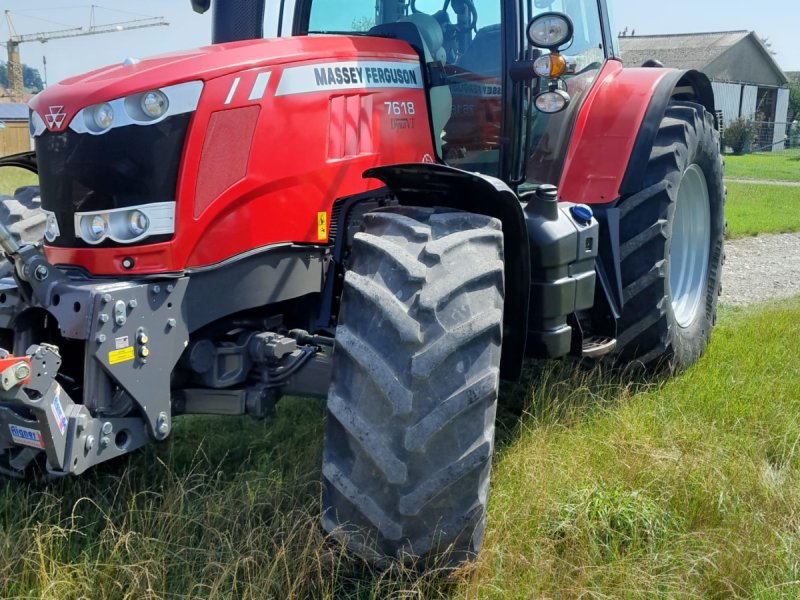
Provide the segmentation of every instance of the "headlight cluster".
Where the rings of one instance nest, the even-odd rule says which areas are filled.
[[[112,129],[129,125],[149,125],[157,123],[171,116],[191,112],[196,109],[203,86],[203,82],[195,81],[147,91],[86,107],[79,112],[70,124],[70,128],[79,133],[87,133],[101,135]]]
[[[115,210],[87,213],[75,213],[75,227],[76,235],[88,244],[98,244],[107,239],[120,243],[134,243],[151,236],[174,233],[174,202],[163,202]]]
[[[159,120],[167,114],[170,102],[166,94],[158,89],[127,97],[122,102],[116,101],[118,113],[117,117],[121,117],[126,124],[135,123],[142,124],[148,121]],[[105,102],[84,109],[84,122],[88,130],[93,133],[102,133],[111,128],[115,120],[115,110],[112,103]]]

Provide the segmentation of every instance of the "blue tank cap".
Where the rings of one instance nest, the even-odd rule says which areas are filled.
[[[590,223],[593,217],[593,211],[589,206],[582,204],[571,207],[571,212],[573,216],[576,220],[582,224],[586,224]]]

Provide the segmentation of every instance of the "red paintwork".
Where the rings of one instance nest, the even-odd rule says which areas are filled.
[[[31,374],[32,374],[32,367],[30,359],[28,356],[22,357],[16,357],[12,355],[9,355],[4,358],[0,358],[0,373],[4,372],[7,368],[16,366],[21,363],[26,364]],[[22,384],[26,384],[30,382],[31,376],[18,383]]]
[[[43,118],[51,105],[63,106],[68,115],[62,127],[85,106],[176,83],[203,80],[206,84],[187,136],[176,195],[176,233],[170,242],[144,246],[94,249],[45,248],[50,262],[82,266],[94,274],[142,274],[179,271],[189,268],[214,264],[246,251],[280,242],[327,243],[327,235],[318,236],[318,213],[325,212],[329,221],[333,200],[379,187],[377,180],[364,180],[361,173],[374,166],[420,161],[434,153],[423,89],[326,90],[296,95],[274,96],[284,68],[298,65],[353,60],[386,60],[419,65],[418,55],[404,42],[366,37],[316,36],[238,42],[144,60],[135,65],[110,67],[52,86],[32,100],[31,105]],[[208,126],[216,113],[260,106],[257,121],[240,112],[231,121],[245,124],[242,130],[226,131],[234,157],[241,161],[243,140],[252,139],[244,177],[230,185],[231,172],[214,173],[219,156],[210,156],[204,147]],[[415,102],[414,126],[395,129],[384,101]],[[262,100],[247,100],[257,74],[271,70],[269,83]],[[198,189],[198,180],[223,190],[209,200],[207,190]],[[230,104],[224,104],[236,76],[241,80]],[[135,257],[135,268],[123,270],[122,258]]]
[[[616,200],[641,123],[657,86],[671,70],[665,69],[643,68],[623,69],[621,63],[609,60],[598,75],[598,81],[590,91],[577,118],[559,185],[559,198],[566,201],[590,204],[602,204]]]
[[[444,70],[451,79],[457,77],[459,82],[451,86],[453,101],[452,115],[446,126],[444,139],[445,145],[443,151],[446,160],[460,157],[464,150],[471,151],[479,151],[496,149],[500,146],[502,119],[502,83],[499,78],[483,76],[466,70],[455,65],[447,65]]]

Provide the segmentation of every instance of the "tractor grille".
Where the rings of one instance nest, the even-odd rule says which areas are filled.
[[[158,124],[145,126],[133,125],[113,129],[103,135],[79,134],[69,129],[60,133],[45,132],[35,139],[43,209],[56,213],[61,234],[51,245],[65,247],[91,247],[75,235],[73,214],[77,212],[99,211],[175,200],[177,179],[186,134],[191,114],[172,116]],[[172,238],[168,235],[148,237],[143,243],[151,244]],[[104,241],[99,247],[115,247],[121,245],[112,241]]]

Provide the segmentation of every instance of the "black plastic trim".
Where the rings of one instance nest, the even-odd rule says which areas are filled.
[[[217,320],[239,312],[295,299],[322,291],[325,259],[327,247],[286,244],[277,244],[254,252],[248,252],[203,270],[194,270],[189,278],[187,294],[188,301],[185,317],[190,332],[201,328]],[[214,298],[215,302],[208,302],[208,298]]]
[[[606,297],[609,308],[615,320],[620,317],[624,300],[622,284],[619,225],[620,221],[620,210],[614,205],[593,207],[594,216],[600,224],[599,249],[598,257],[596,261],[598,280]]]
[[[352,214],[359,208],[366,211],[371,210],[364,206],[370,203],[376,208],[387,205],[391,194],[386,188],[371,191],[337,200],[334,204],[331,226],[331,232],[336,231],[335,235],[331,234],[332,249],[331,258],[326,270],[317,320],[315,324],[316,330],[328,331],[331,335],[336,326],[340,300],[349,251],[352,241],[349,237],[348,225]]]
[[[618,44],[612,26],[611,14],[606,0],[598,0],[598,6],[601,22],[601,29],[603,33],[605,52],[607,58],[612,59],[621,60],[621,56],[616,51]]]
[[[263,25],[265,13],[265,2],[261,0],[215,0],[212,15],[213,24],[212,43],[216,44],[244,40],[263,38]]]
[[[9,166],[23,168],[38,173],[38,166],[35,152],[30,151],[6,156],[0,158],[0,167],[7,167]]]

